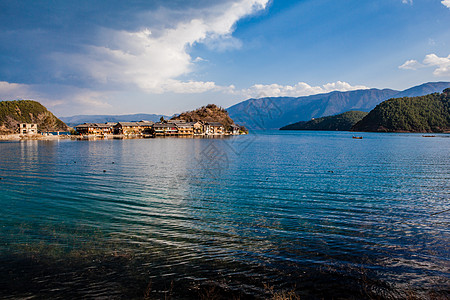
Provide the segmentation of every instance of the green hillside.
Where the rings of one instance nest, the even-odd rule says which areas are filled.
[[[349,111],[344,113],[336,115],[319,118],[308,121],[303,121],[288,125],[281,128],[279,130],[315,130],[338,131],[349,131],[352,127],[356,123],[364,118],[368,113],[361,111]]]
[[[38,124],[38,130],[43,131],[65,131],[68,129],[65,123],[64,123],[56,117],[42,105],[38,102],[30,100],[18,100],[14,101],[0,101],[0,134],[7,134],[16,132],[19,123],[34,123]]]
[[[376,106],[366,117],[352,127],[353,131],[390,132],[450,132],[450,88],[446,88],[442,94],[435,93],[419,97],[407,97],[387,100]]]

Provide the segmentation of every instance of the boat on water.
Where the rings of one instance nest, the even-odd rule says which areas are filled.
[[[363,139],[363,137],[361,136],[354,136],[351,138],[356,139]]]

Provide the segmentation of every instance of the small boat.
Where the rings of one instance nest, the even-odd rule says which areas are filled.
[[[354,136],[351,138],[356,139],[363,139],[363,137],[361,136]]]
[[[422,137],[437,137],[434,135],[422,135]]]

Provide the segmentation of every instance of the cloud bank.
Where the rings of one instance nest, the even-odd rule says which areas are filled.
[[[248,89],[245,89],[237,92],[247,98],[277,97],[285,96],[294,97],[306,96],[311,95],[323,93],[327,93],[333,91],[348,91],[362,89],[368,89],[368,87],[360,85],[353,86],[346,82],[339,81],[332,83],[328,83],[321,86],[312,86],[304,82],[300,82],[294,85],[290,85],[268,84],[270,85],[256,84]]]
[[[113,112],[130,98],[127,112],[138,112],[146,105],[152,105],[152,111],[169,114],[180,109],[187,102],[201,103],[208,101],[229,102],[251,97],[280,96],[302,96],[339,90],[344,91],[368,88],[364,86],[353,86],[343,81],[316,86],[301,82],[293,85],[271,84],[255,84],[250,87],[223,86],[198,74],[203,64],[210,63],[205,59],[191,54],[200,43],[203,48],[217,52],[237,50],[244,46],[243,42],[233,36],[238,21],[266,10],[270,0],[223,0],[211,2],[205,1],[172,1],[154,0],[152,4],[142,3],[127,10],[128,5],[122,4],[114,9],[103,3],[91,3],[81,10],[79,6],[64,2],[54,3],[50,8],[43,3],[35,3],[40,7],[26,12],[32,18],[21,21],[11,18],[0,22],[11,25],[11,30],[0,31],[0,40],[5,45],[13,43],[14,47],[5,47],[5,58],[14,57],[16,52],[24,51],[16,57],[25,59],[3,59],[4,70],[8,70],[6,80],[0,83],[0,96],[1,100],[34,99],[62,114]],[[28,7],[11,3],[17,14]],[[69,12],[62,18],[59,14],[60,10]],[[83,22],[79,21],[79,15],[83,15]],[[22,44],[28,46],[24,50]]]
[[[445,6],[450,9],[450,0],[445,0],[441,1],[441,3]]]
[[[138,31],[113,30],[104,28],[100,33],[103,44],[86,46],[83,52],[74,54],[64,53],[54,53],[50,56],[57,69],[61,70],[63,77],[72,74],[77,74],[106,87],[127,87],[134,86],[148,93],[162,94],[167,92],[180,93],[200,93],[217,88],[214,82],[192,81],[182,81],[178,79],[194,71],[196,62],[201,61],[201,58],[192,58],[189,53],[190,47],[197,43],[203,43],[222,51],[228,48],[235,48],[240,46],[240,42],[231,36],[237,21],[244,17],[266,8],[268,0],[243,0],[222,5],[189,11],[190,19],[182,20],[171,27],[157,28],[144,28]],[[165,15],[168,19],[173,18],[172,12],[161,9],[154,14]],[[153,14],[147,13],[146,18],[153,18]]]

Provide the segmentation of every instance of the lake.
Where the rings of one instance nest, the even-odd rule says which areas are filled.
[[[261,299],[294,293],[304,299],[355,298],[450,298],[450,135],[426,138],[419,134],[363,133],[363,139],[353,139],[351,132],[316,132],[260,131],[248,135],[223,138],[172,138],[76,141],[0,141],[0,298],[34,298],[213,299]]]

